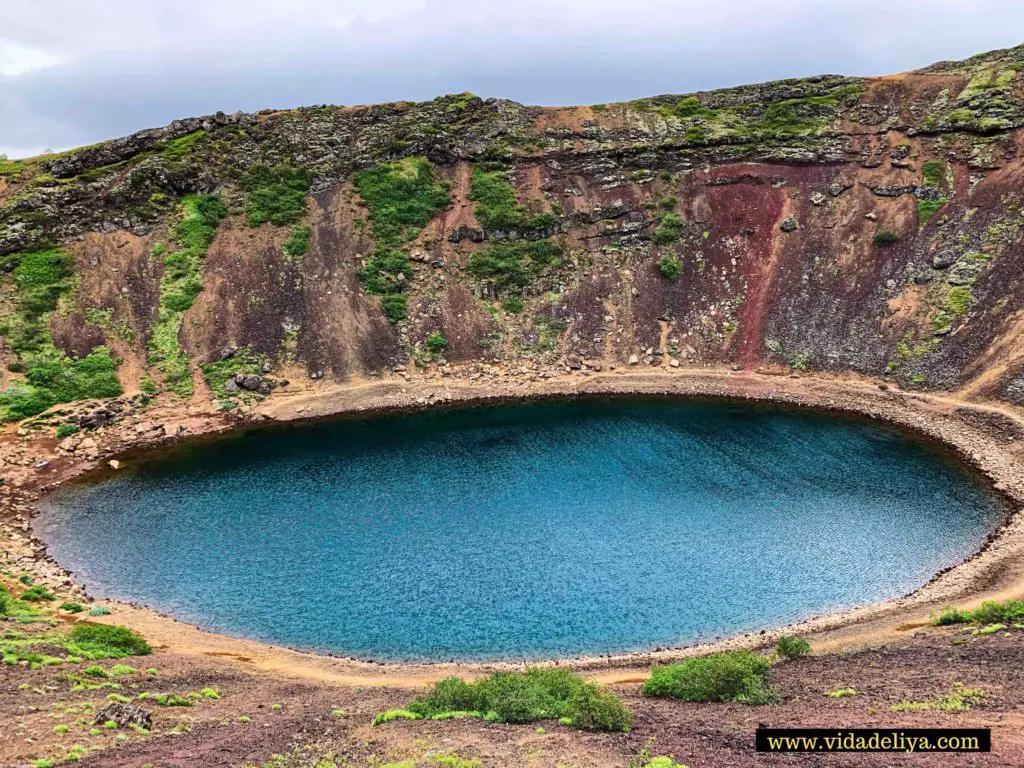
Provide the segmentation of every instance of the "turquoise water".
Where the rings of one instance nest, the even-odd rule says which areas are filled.
[[[73,570],[92,593],[140,602],[205,628],[287,645],[383,660],[428,660],[563,657],[675,646],[780,624],[826,611],[903,595],[976,550],[1002,517],[1001,501],[939,452],[882,427],[809,413],[687,401],[588,399],[448,410],[255,431],[129,463],[129,468],[97,482],[70,486],[47,498],[35,527],[59,562]]]

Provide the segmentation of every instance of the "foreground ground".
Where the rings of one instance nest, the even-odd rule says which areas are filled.
[[[266,675],[243,660],[185,655],[158,649],[150,656],[120,661],[136,672],[94,682],[118,682],[114,693],[132,695],[146,691],[183,695],[213,688],[221,698],[204,698],[189,707],[146,705],[154,717],[149,734],[94,726],[94,713],[108,703],[111,688],[73,692],[66,673],[80,673],[88,663],[32,670],[21,666],[0,666],[0,753],[3,766],[27,766],[44,757],[58,762],[78,745],[86,748],[77,764],[85,766],[190,768],[194,766],[329,766],[433,765],[437,756],[460,756],[469,766],[577,768],[626,766],[649,743],[653,754],[669,755],[692,768],[782,764],[883,766],[890,765],[1024,766],[1024,630],[975,635],[968,628],[913,628],[885,644],[850,653],[826,653],[779,665],[772,675],[783,697],[782,704],[765,706],[711,703],[687,703],[643,697],[636,681],[610,685],[636,714],[636,724],[628,734],[588,734],[551,722],[526,725],[494,725],[473,719],[432,722],[396,721],[373,727],[370,722],[376,713],[405,705],[416,691],[410,688],[342,685]],[[759,724],[784,727],[991,727],[994,747],[990,755],[855,755],[806,757],[759,755],[753,751],[754,731]],[[936,702],[960,685],[985,692],[967,712],[892,712],[901,702]],[[849,688],[857,693],[838,699],[825,694]]]
[[[481,665],[391,666],[306,654],[206,633],[142,608],[103,602],[113,613],[85,620],[126,625],[143,634],[156,649],[151,656],[100,663],[109,674],[115,662],[135,671],[93,679],[81,672],[90,662],[31,668],[27,664],[0,665],[0,766],[49,766],[73,757],[85,766],[268,766],[275,768],[461,765],[465,768],[503,766],[632,768],[645,745],[692,768],[773,764],[830,765],[1023,765],[1024,631],[1014,626],[991,634],[929,626],[928,615],[946,604],[976,605],[983,599],[1024,598],[1024,533],[1017,513],[980,554],[905,598],[807,622],[794,629],[811,638],[815,655],[774,669],[783,702],[777,705],[691,704],[645,698],[639,689],[652,663],[672,661],[697,651],[684,649],[618,658],[576,660],[572,665],[622,697],[637,717],[630,733],[589,734],[551,722],[527,725],[494,725],[476,720],[371,724],[374,714],[406,704],[426,684],[452,673],[470,677],[489,671]],[[583,393],[726,396],[824,407],[888,420],[951,445],[1005,492],[1014,513],[1024,495],[1021,416],[1012,410],[941,395],[914,395],[858,379],[795,378],[726,371],[681,371],[668,375],[570,375],[546,382],[531,382],[498,370],[476,381],[462,377],[391,380],[294,394],[238,417],[207,409],[155,403],[86,433],[90,441],[62,446],[46,429],[0,434],[5,483],[0,488],[0,583],[20,594],[24,575],[58,595],[31,623],[0,619],[4,640],[57,631],[77,618],[57,608],[65,598],[93,605],[80,586],[52,560],[31,533],[30,522],[40,492],[105,463],[113,454],[130,463],[130,450],[178,436],[210,434],[256,418],[284,420],[393,407],[423,407],[461,400]],[[753,733],[758,726],[911,727],[992,727],[994,751],[988,755],[767,756],[753,752]],[[114,697],[145,693],[195,694],[190,706],[162,706],[151,698],[141,702],[154,719],[147,733],[95,724],[96,712]],[[983,691],[965,711],[947,712],[938,703],[959,686]],[[726,647],[759,647],[772,635],[730,639]],[[892,711],[904,700],[927,708]],[[835,699],[826,693],[851,688],[855,694]]]

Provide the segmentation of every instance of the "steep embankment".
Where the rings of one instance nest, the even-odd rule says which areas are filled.
[[[924,388],[963,389],[966,396],[1024,403],[1024,159],[1024,46],[892,77],[862,79],[829,76],[591,107],[537,108],[464,94],[417,104],[316,108],[194,118],[65,154],[0,164],[0,312],[4,368],[0,412],[9,420],[33,415],[58,402],[127,392],[169,390],[183,397],[213,396],[227,405],[271,394],[286,374],[347,380],[402,366],[499,360],[545,376],[564,367],[733,365],[866,374]]]

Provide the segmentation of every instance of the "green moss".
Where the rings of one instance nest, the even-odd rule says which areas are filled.
[[[294,225],[305,215],[307,205],[306,200],[312,175],[308,169],[284,164],[273,166],[258,164],[251,168],[243,183],[247,196],[246,214],[250,225],[254,227],[266,222],[279,226]]]
[[[557,216],[550,212],[534,212],[530,209],[538,209],[544,204],[539,200],[531,200],[525,205],[520,205],[515,189],[509,184],[504,170],[488,170],[477,164],[472,173],[469,199],[476,203],[475,215],[478,221],[485,229],[498,230],[545,230],[557,225]]]
[[[939,189],[943,182],[945,174],[945,164],[942,160],[935,159],[924,162],[923,166],[923,182],[924,186],[935,189]]]
[[[154,247],[154,256],[163,256],[164,272],[161,278],[158,316],[148,343],[149,365],[156,368],[168,389],[184,397],[192,396],[193,387],[188,358],[180,344],[179,335],[184,315],[203,288],[203,266],[206,253],[215,236],[217,226],[228,212],[216,195],[198,195],[184,198],[178,206],[177,220],[171,233],[177,249],[165,252],[162,248]]]
[[[369,219],[373,236],[380,243],[395,245],[412,240],[419,231],[450,202],[448,183],[434,179],[433,167],[425,157],[413,157],[394,163],[383,164],[357,175],[355,185],[363,202],[369,210]]]
[[[778,701],[778,694],[769,684],[771,662],[768,658],[749,651],[737,651],[709,655],[705,657],[690,659],[678,664],[654,667],[643,689],[645,695],[673,698],[689,701],[735,701],[753,704],[772,703]]]

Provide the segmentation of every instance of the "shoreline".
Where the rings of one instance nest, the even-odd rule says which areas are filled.
[[[274,397],[257,405],[242,418],[223,413],[176,412],[155,438],[127,423],[104,429],[98,455],[89,459],[57,453],[46,477],[29,477],[18,486],[27,498],[20,512],[29,536],[22,544],[32,550],[42,583],[80,589],[71,575],[53,560],[30,527],[40,493],[104,468],[108,460],[197,439],[214,439],[223,433],[270,424],[290,425],[326,419],[444,407],[579,396],[663,396],[693,399],[705,398],[801,408],[873,420],[953,451],[963,463],[985,475],[990,487],[1009,502],[1007,517],[973,556],[936,574],[926,585],[902,597],[813,617],[786,626],[735,635],[715,642],[652,651],[546,660],[534,663],[566,665],[609,683],[642,680],[648,666],[714,651],[764,646],[781,634],[798,633],[808,637],[816,651],[849,649],[925,625],[927,613],[955,601],[968,605],[986,599],[1024,596],[1024,439],[1024,419],[1008,408],[964,401],[948,395],[903,392],[862,378],[795,377],[709,369],[649,373],[629,370],[600,374],[572,374],[543,381],[476,382],[457,377],[383,380],[320,388]],[[142,632],[156,645],[186,654],[225,657],[264,673],[352,685],[422,685],[452,674],[471,675],[524,666],[522,661],[476,661],[421,663],[381,662],[292,649],[253,640],[208,632],[147,608],[116,601],[96,601],[115,611],[103,621],[120,623]],[[0,522],[6,522],[10,495],[0,498]],[[8,525],[0,527],[5,552],[10,541]],[[143,414],[147,422],[159,413],[160,405]],[[3,440],[0,451],[6,452],[10,440]]]

